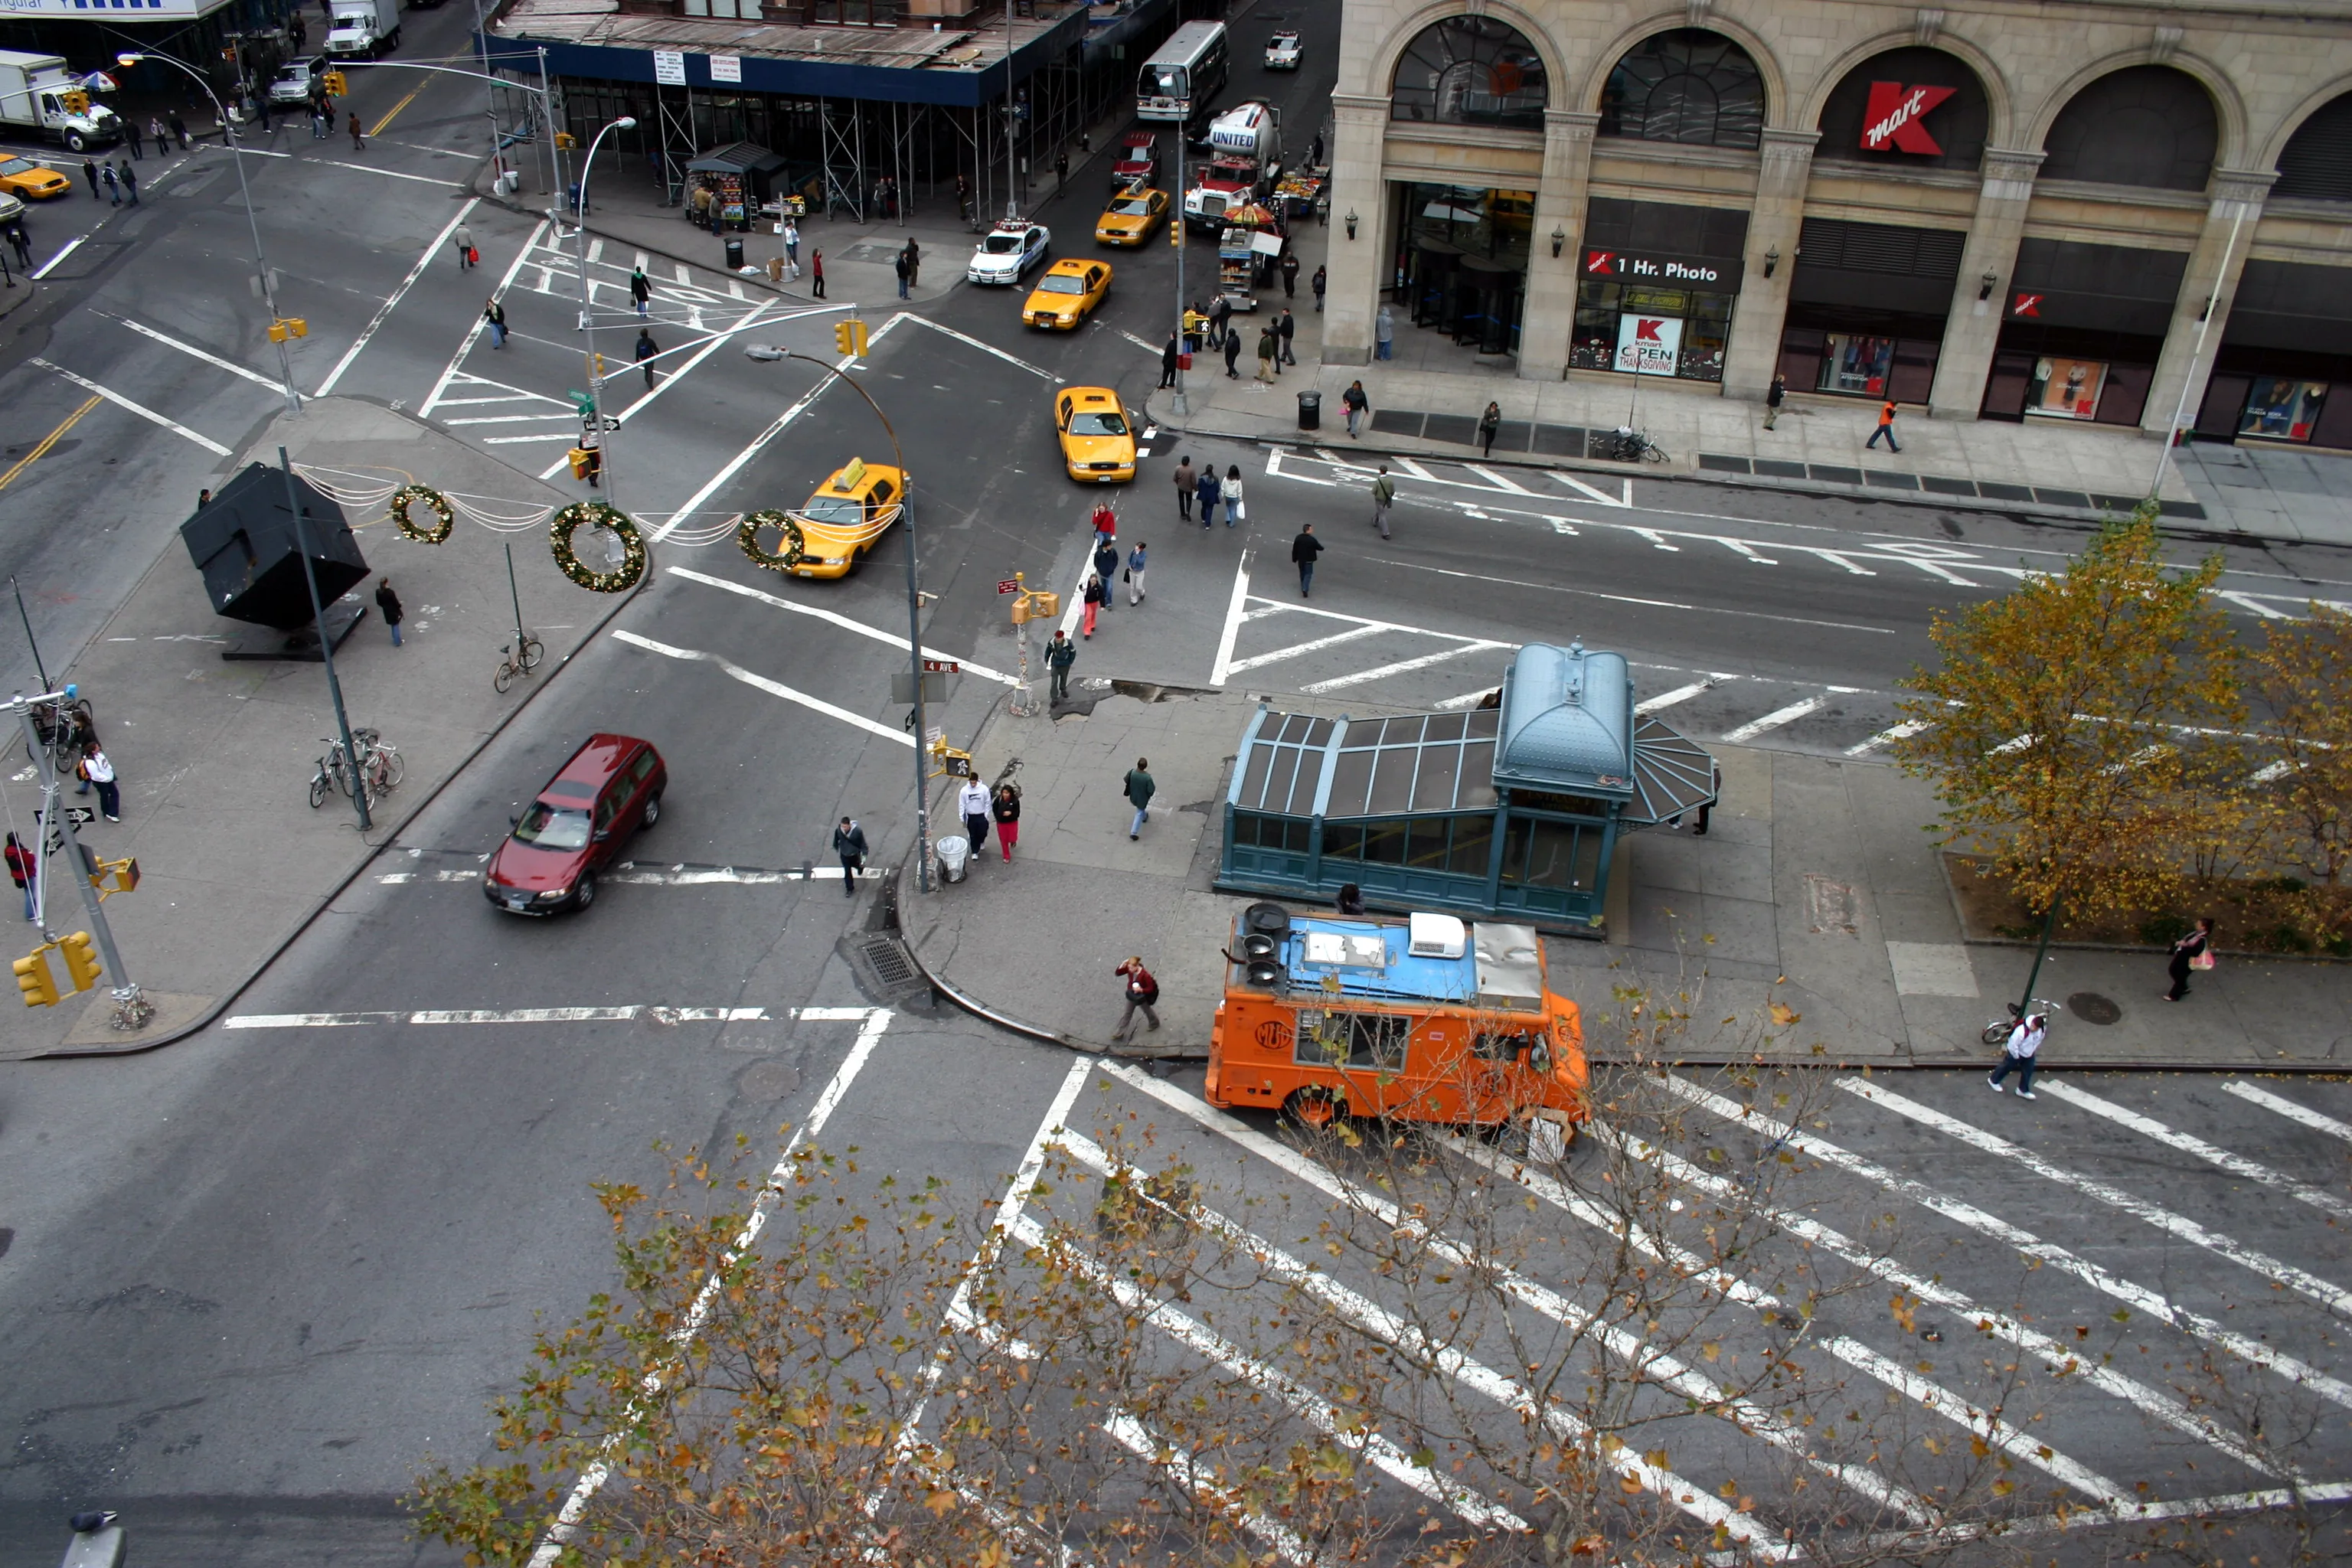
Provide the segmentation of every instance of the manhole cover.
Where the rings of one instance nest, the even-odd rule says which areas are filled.
[[[2096,1026],[2113,1025],[2120,1019],[2123,1012],[2117,1003],[2102,994],[2089,992],[2079,992],[2067,996],[2064,1005],[2067,1012],[2077,1019]]]
[[[761,1101],[772,1101],[782,1099],[799,1088],[801,1074],[796,1068],[785,1062],[771,1058],[754,1062],[739,1076],[739,1089],[746,1099]]]

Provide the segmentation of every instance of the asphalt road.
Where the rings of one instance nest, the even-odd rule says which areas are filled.
[[[838,584],[784,581],[704,536],[736,510],[794,501],[847,457],[884,452],[866,406],[798,363],[754,363],[737,344],[772,341],[830,360],[832,320],[739,300],[724,275],[656,263],[656,336],[666,350],[745,327],[650,395],[619,376],[614,493],[659,535],[657,579],[214,1030],[152,1057],[0,1068],[0,1559],[45,1561],[70,1508],[115,1506],[138,1527],[134,1559],[227,1564],[444,1562],[408,1542],[394,1499],[424,1463],[481,1457],[486,1403],[511,1382],[537,1317],[563,1317],[612,1280],[591,1182],[655,1178],[657,1143],[768,1152],[834,1089],[827,1145],[860,1147],[870,1168],[944,1177],[977,1206],[1021,1161],[1072,1064],[950,1016],[876,1018],[840,949],[876,918],[872,891],[761,876],[689,879],[672,866],[776,872],[823,860],[833,819],[858,816],[889,862],[909,845],[910,749],[887,689],[906,626],[903,579],[890,550]],[[1285,449],[1158,431],[1121,532],[1151,542],[1150,602],[1113,611],[1076,672],[1416,705],[1475,696],[1523,640],[1575,637],[1635,658],[1642,696],[1696,735],[1867,755],[1935,614],[1998,592],[2080,544],[2079,531],[1996,517],[1425,461],[1403,466],[1392,543],[1372,535],[1361,493],[1377,451],[1332,431]],[[1960,1077],[1894,1086],[1949,1119],[2018,1140],[2040,1168],[1920,1116],[1832,1089],[1795,1209],[1852,1228],[1901,1200],[1888,1251],[1906,1278],[2039,1324],[2095,1324],[2139,1384],[2036,1393],[2063,1474],[2037,1454],[2035,1496],[2095,1477],[2199,1499],[2272,1483],[2239,1460],[2207,1461],[2155,1397],[2314,1400],[2149,1293],[2334,1369],[2333,1331],[2312,1289],[2347,1266],[2329,1210],[2245,1173],[2244,1159],[2342,1199],[2345,1138],[2198,1079],[2081,1083],[2241,1157],[2233,1170],[2051,1093],[2027,1107]],[[0,494],[0,567],[21,579],[51,665],[88,637],[150,563],[184,571],[171,534],[223,459],[277,410],[234,176],[216,146],[150,180],[145,205],[120,216],[77,193],[33,216],[44,252],[88,232],[0,357],[0,422],[13,459],[73,420]],[[252,174],[264,238],[312,333],[295,351],[296,384],[418,411],[531,473],[562,457],[581,373],[569,259],[538,222],[473,205],[459,184],[477,110],[459,85],[430,83],[360,155],[287,132]],[[1092,495],[1061,477],[1048,413],[1056,383],[1110,384],[1139,406],[1175,298],[1169,247],[1119,255],[1112,299],[1080,332],[1054,338],[1021,327],[1006,293],[963,287],[914,315],[865,300],[878,333],[865,370],[914,471],[929,647],[971,662],[939,722],[962,735],[1017,661],[995,581],[1076,584]],[[663,748],[674,778],[663,820],[587,917],[538,924],[494,917],[473,878],[514,806],[590,729],[642,733]],[[1178,1100],[1199,1084],[1183,1073],[1084,1101],[1097,1135],[1128,1111],[1165,1122],[1219,1203],[1324,1204],[1305,1177]],[[2341,552],[2228,548],[2241,625],[2352,584]],[[1235,531],[1180,523],[1165,476],[1177,452],[1244,469],[1250,521]],[[1991,1387],[1951,1352],[1920,1352],[1864,1292],[1838,1327],[1984,1403]],[[593,261],[613,357],[635,335],[619,289],[633,257],[608,246]],[[2344,1474],[2340,1400],[2317,1398],[2308,1479]],[[1061,236],[1085,235],[1099,184],[1084,170],[1041,212]],[[1299,125],[1328,87],[1329,40],[1310,36],[1310,69],[1277,84]],[[2073,1252],[2034,1269],[1963,1200]],[[1310,521],[1333,546],[1302,602],[1287,543]],[[408,55],[448,53],[464,22],[452,11],[411,19]],[[515,339],[493,350],[475,319],[502,279]],[[2273,1091],[2352,1121],[2341,1086],[2295,1083]],[[484,256],[463,273],[443,236],[462,215]],[[358,107],[373,122],[408,89],[365,80]],[[1903,1191],[1836,1152],[1869,1157],[1925,1185]],[[1735,1140],[1692,1124],[1688,1154]],[[2085,1180],[2137,1196],[2126,1218]]]

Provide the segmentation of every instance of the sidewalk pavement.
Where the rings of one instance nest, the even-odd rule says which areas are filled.
[[[524,617],[547,651],[545,664],[502,696],[490,679],[513,626],[503,539],[460,515],[449,541],[436,547],[404,539],[380,510],[346,510],[372,575],[347,597],[367,612],[334,660],[352,724],[377,727],[406,761],[405,779],[377,805],[373,831],[361,835],[351,801],[338,794],[312,810],[307,786],[335,723],[320,664],[223,661],[220,649],[251,629],[212,614],[201,577],[175,536],[103,629],[62,674],[92,700],[99,734],[121,779],[123,822],[82,827],[83,841],[103,858],[137,857],[143,880],[104,904],[131,973],[159,1007],[144,1029],[120,1035],[109,1026],[110,979],[54,1008],[19,1010],[0,1033],[0,1058],[147,1049],[202,1026],[273,958],[626,599],[581,591],[557,572],[541,527],[510,535]],[[413,420],[362,402],[326,397],[275,422],[237,461],[274,464],[281,442],[295,462],[342,470],[337,487],[398,476],[492,503],[508,514],[572,499]],[[20,744],[0,790],[21,836],[38,798]],[[88,924],[60,858],[51,858],[50,923],[68,932]],[[405,610],[404,646],[395,650],[372,598],[381,575],[389,575]]]
[[[1935,847],[1919,827],[1934,815],[1929,788],[1889,766],[1717,745],[1725,792],[1707,835],[1645,831],[1621,840],[1608,900],[1607,940],[1548,939],[1552,984],[1583,1007],[1588,1047],[1597,1060],[1622,1055],[1628,986],[1691,1014],[1690,1032],[1671,1048],[1684,1061],[1814,1060],[1890,1068],[1990,1065],[2000,1054],[1979,1033],[2025,981],[2031,945],[1967,942]],[[992,842],[965,881],[919,893],[910,866],[900,870],[898,918],[911,953],[934,986],[961,1005],[1076,1049],[1105,1050],[1122,1007],[1117,963],[1140,953],[1160,981],[1162,1030],[1137,1037],[1154,1054],[1205,1056],[1234,912],[1253,900],[1213,893],[1230,763],[1255,701],[1239,694],[1164,691],[1126,683],[1055,720],[992,714],[971,747],[984,781],[1015,760],[1024,795],[1021,837],[1009,867]],[[2063,947],[2048,955],[2036,992],[2061,1003],[2046,1059],[2061,1067],[2343,1071],[2352,1065],[2352,989],[2343,964],[2226,953],[2181,1005],[2164,1004],[2165,954]],[[1138,755],[1148,756],[1160,790],[1140,842],[1129,842],[1119,782]],[[1297,710],[1340,712],[1340,704],[1285,701]]]

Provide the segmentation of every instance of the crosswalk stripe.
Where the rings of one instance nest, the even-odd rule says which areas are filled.
[[[1897,1194],[1957,1224],[2000,1241],[2184,1332],[2224,1349],[2254,1366],[2271,1370],[2344,1408],[2352,1410],[2352,1384],[2137,1283],[2116,1274],[2007,1221],[1810,1133],[1670,1074],[1660,1080],[1670,1092],[1736,1125],[1840,1169],[1886,1192]]]
[[[1718,738],[1724,744],[1739,744],[1811,713],[1826,705],[1826,697],[1812,697],[1783,707],[1730,731]]]
[[[2347,1142],[2352,1142],[2352,1126],[2293,1100],[2240,1079],[2230,1079],[2221,1086],[2226,1092],[2284,1116],[2305,1126]]]
[[[367,1026],[383,1025],[446,1026],[648,1021],[661,1023],[697,1022],[864,1021],[884,1011],[864,1007],[805,1007],[772,1010],[755,1006],[673,1007],[657,1005],[611,1006],[237,1015],[222,1021],[223,1028],[258,1029]]]
[[[1687,684],[1639,702],[1635,706],[1636,714],[1646,714],[1672,707],[1713,689],[1719,679],[1734,678],[1721,677]]]
[[[1311,640],[1273,652],[1234,661],[1225,667],[1227,675],[1239,673],[1307,653],[1381,634],[1391,628],[1379,625],[1365,625],[1339,633]]]
[[[667,644],[623,628],[613,633],[614,639],[675,660],[709,663],[737,681],[838,721],[887,742],[915,746],[915,737],[902,730],[889,727],[751,671],[715,653]]]
[[[1841,1089],[1950,1136],[1981,1152],[2011,1161],[2027,1170],[2116,1208],[2178,1238],[2213,1252],[2276,1282],[2309,1296],[2352,1321],[2352,1293],[2294,1266],[2272,1258],[2182,1215],[2116,1187],[2048,1162],[2028,1149],[1858,1077],[1839,1079]]]
[[[1860,757],[1892,742],[1923,731],[1929,726],[1921,721],[1906,721],[1874,734],[1860,743],[1846,749],[1843,754],[1852,757]]]
[[[1466,642],[1454,647],[1366,670],[1310,684],[1300,689],[1304,693],[1318,695],[1430,667],[1469,653],[1504,648],[1510,645],[1490,642]]]
[[[2343,1218],[2352,1218],[2352,1203],[2295,1179],[2270,1166],[2235,1153],[2063,1081],[2044,1079],[2044,1088],[2053,1097],[2135,1131],[2161,1143],[2203,1160],[2231,1173],[2286,1194],[2305,1204]]]
[[[1759,1209],[1758,1215],[1801,1242],[1832,1253],[1918,1299],[1953,1312],[1985,1332],[2044,1359],[2053,1377],[2081,1379],[2261,1474],[2274,1476],[2294,1472],[2221,1427],[2209,1416],[2199,1415],[2171,1394],[2135,1380],[2095,1360],[2086,1361],[2057,1341],[1997,1310],[1981,1305],[1943,1281],[1906,1269],[1881,1248],[1865,1246],[1810,1216],[1788,1208]],[[1658,1168],[1691,1187],[1729,1201],[1743,1196],[1739,1185],[1633,1135],[1594,1125],[1587,1133]]]

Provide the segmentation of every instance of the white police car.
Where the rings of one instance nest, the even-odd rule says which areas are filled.
[[[976,247],[968,267],[967,279],[977,284],[1011,285],[1018,282],[1031,267],[1045,258],[1050,241],[1050,231],[1044,226],[1023,220],[1009,220],[997,223]]]
[[[1273,34],[1266,47],[1264,64],[1267,70],[1296,70],[1299,68],[1303,51],[1301,37],[1297,31],[1282,30]]]

